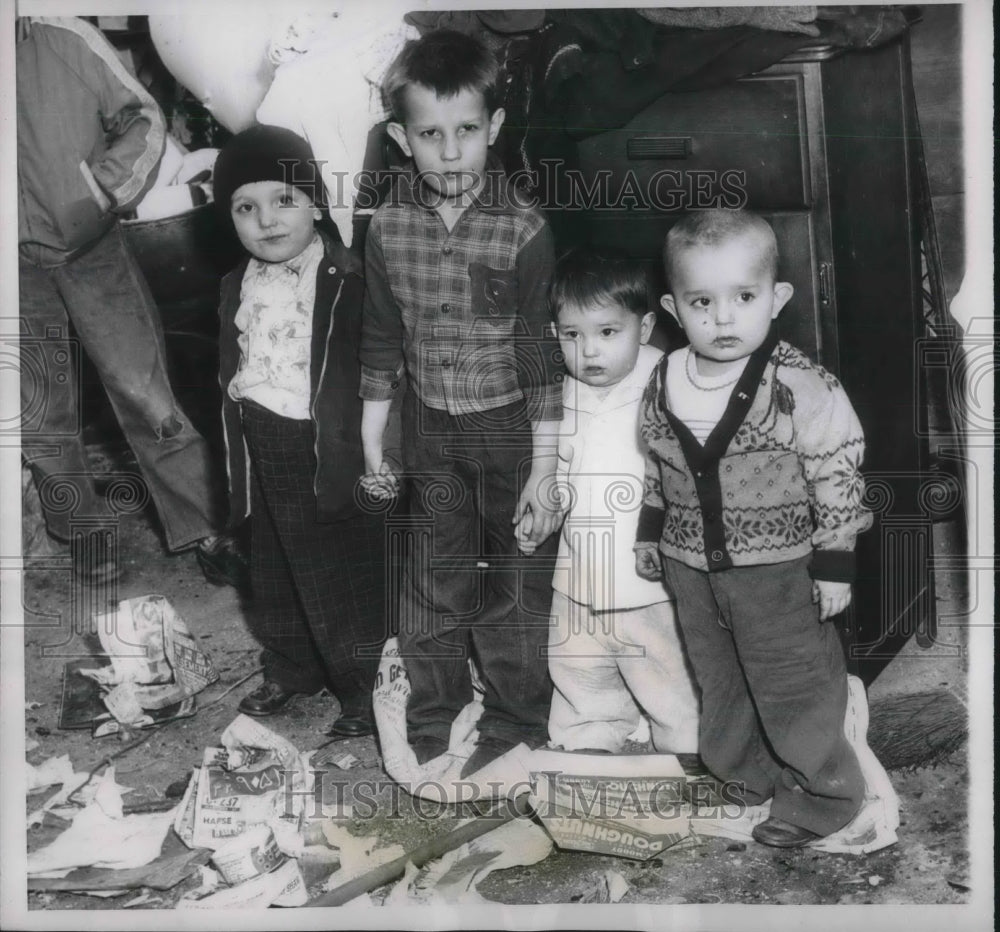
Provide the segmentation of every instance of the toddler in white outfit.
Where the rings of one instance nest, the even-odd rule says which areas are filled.
[[[649,304],[647,278],[641,266],[622,256],[576,249],[559,260],[550,294],[554,324],[569,374],[564,383],[564,414],[559,441],[560,474],[568,502],[556,570],[548,655],[554,690],[549,720],[550,742],[565,749],[620,751],[645,712],[655,748],[661,752],[692,753],[697,750],[698,698],[680,639],[674,603],[661,582],[642,579],[635,571],[634,545],[643,492],[645,449],[638,432],[639,410],[647,380],[663,353],[648,344],[656,320]]]

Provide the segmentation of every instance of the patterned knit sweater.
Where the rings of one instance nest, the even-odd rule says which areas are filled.
[[[754,352],[732,392],[723,417],[702,446],[670,410],[666,389],[667,356],[655,369],[646,388],[641,408],[641,434],[648,446],[644,498],[637,536],[638,543],[657,543],[662,554],[697,569],[712,571],[738,566],[772,564],[813,554],[810,572],[814,578],[851,582],[855,574],[854,548],[857,535],[871,526],[871,513],[863,504],[864,482],[860,469],[865,444],[860,423],[840,383],[828,372],[778,337],[773,329],[767,341]]]

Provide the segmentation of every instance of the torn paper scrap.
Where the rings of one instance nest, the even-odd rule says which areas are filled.
[[[377,836],[354,835],[344,826],[329,822],[322,822],[322,830],[328,845],[339,850],[340,862],[340,869],[332,874],[325,883],[323,889],[329,891],[341,886],[348,881],[405,854],[405,850],[400,844],[393,844],[382,848],[378,847],[380,840]]]
[[[46,813],[59,810],[59,814],[66,818],[72,819],[80,812],[79,806],[85,806],[93,800],[98,790],[98,784],[90,780],[90,773],[74,772],[67,754],[57,758],[52,758],[45,762],[38,768],[32,768],[29,763],[29,779],[53,782],[38,785],[53,785],[61,782],[61,789],[45,801],[42,806],[30,813],[27,819],[28,828],[41,823]],[[71,796],[76,796],[80,805],[67,808],[67,802]]]
[[[291,907],[304,905],[309,897],[298,863],[293,859],[286,859],[276,868],[268,873],[260,874],[236,886],[217,887],[216,891],[199,898],[182,898],[177,904],[177,909],[249,909],[273,906]]]
[[[450,904],[487,902],[478,892],[477,887],[493,871],[534,864],[543,860],[553,851],[553,843],[544,829],[527,819],[515,819],[429,862],[418,870],[409,865],[404,876],[393,888],[384,905],[402,905],[412,903],[429,904],[439,902]]]
[[[45,759],[41,764],[36,765],[26,762],[26,768],[27,792],[61,784],[65,787],[73,782],[75,775],[86,779],[86,774],[76,775],[68,754]],[[82,779],[76,783],[77,787]]]
[[[144,866],[159,857],[165,836],[176,815],[173,810],[161,813],[122,816],[121,787],[115,783],[113,767],[108,767],[102,778],[93,801],[77,814],[71,826],[49,845],[28,855],[26,872],[30,875],[43,875],[53,871],[64,871],[78,867],[132,868]]]

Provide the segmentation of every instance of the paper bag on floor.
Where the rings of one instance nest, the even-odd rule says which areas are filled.
[[[460,777],[461,768],[473,751],[478,736],[476,725],[482,713],[482,703],[478,696],[463,709],[452,725],[448,751],[421,766],[409,744],[407,733],[406,708],[410,693],[410,684],[396,638],[390,638],[383,649],[373,695],[374,712],[385,769],[390,777],[410,792],[420,795],[421,787],[427,785],[434,786],[433,798],[441,802],[441,786],[447,792]]]
[[[174,827],[179,837],[190,846],[217,849],[233,838],[257,826],[284,819],[297,823],[307,806],[313,805],[314,773],[308,762],[308,753],[302,754],[288,741],[255,720],[239,714],[221,735],[221,747],[205,747],[201,766],[195,768],[177,812]]]
[[[865,687],[858,677],[848,675],[848,700],[845,721],[845,734],[857,757],[865,779],[866,789],[864,802],[860,810],[847,826],[811,845],[815,849],[830,853],[864,854],[879,850],[896,842],[899,823],[899,799],[885,770],[867,743],[869,712]]]

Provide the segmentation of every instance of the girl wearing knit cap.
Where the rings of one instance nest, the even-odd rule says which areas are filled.
[[[260,124],[237,135],[221,151],[214,172],[215,199],[249,254],[221,283],[220,373],[232,524],[251,519],[251,632],[263,648],[264,683],[240,701],[239,711],[256,716],[273,715],[299,694],[312,694],[327,686],[340,700],[340,713],[329,734],[352,737],[372,734],[371,690],[386,629],[383,513],[364,507],[365,496],[354,494],[365,467],[361,448],[358,346],[364,285],[362,264],[338,239],[335,228],[316,225],[324,218],[325,196],[319,168],[306,141],[288,130]]]

